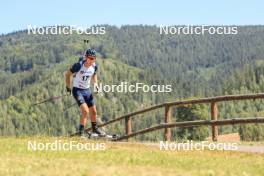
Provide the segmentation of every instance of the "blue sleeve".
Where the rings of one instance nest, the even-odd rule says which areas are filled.
[[[95,69],[94,73],[95,75],[98,69],[98,66],[96,65],[95,64]]]
[[[70,70],[73,74],[74,73],[78,72],[81,68],[81,64],[78,62],[76,63],[75,63],[71,66]]]

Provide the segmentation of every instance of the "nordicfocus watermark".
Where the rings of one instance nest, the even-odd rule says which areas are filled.
[[[30,34],[41,35],[45,35],[49,34],[53,35],[66,34],[64,35],[78,34],[97,35],[101,35],[106,33],[106,27],[102,26],[96,26],[88,27],[73,25],[67,26],[59,25],[40,27],[35,26],[37,25],[28,25],[27,29],[27,33],[30,35]]]
[[[238,34],[238,27],[236,26],[210,26],[206,25],[196,26],[188,25],[186,26],[159,26],[159,33],[162,34],[169,35],[167,34],[178,35],[182,35],[180,34],[189,35],[193,35],[191,34],[197,35],[201,35],[208,34],[212,35],[216,34],[221,35],[234,35]]]
[[[160,141],[160,145],[159,146],[160,150],[179,151],[183,150],[184,151],[203,150],[222,150],[234,151],[238,149],[238,144],[236,143],[215,143],[207,141],[196,142],[190,141],[178,143],[176,142]]]
[[[27,145],[27,149],[31,151],[74,151],[72,150],[80,151],[84,151],[82,150],[89,151],[96,151],[105,150],[106,148],[106,147],[105,143],[83,143],[76,141],[69,141],[67,142],[59,140],[55,140],[54,142],[46,142],[48,143],[33,141],[28,141]]]
[[[142,92],[147,93],[145,92],[160,93],[165,93],[172,92],[172,85],[149,85],[142,83],[128,84],[130,83],[124,82],[120,82],[120,84],[116,85],[103,85],[102,83],[98,84],[98,92],[112,92],[127,93]]]

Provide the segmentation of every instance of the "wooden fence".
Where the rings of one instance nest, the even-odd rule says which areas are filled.
[[[107,122],[103,124],[100,124],[97,126],[102,127],[125,119],[125,135],[118,138],[115,140],[121,140],[128,139],[135,136],[157,130],[164,129],[164,140],[169,141],[171,138],[171,128],[176,127],[183,128],[197,126],[207,125],[211,126],[212,130],[212,140],[217,142],[218,131],[217,126],[222,125],[227,125],[249,123],[264,123],[264,118],[262,117],[254,118],[250,118],[218,120],[218,116],[217,103],[220,102],[244,100],[248,100],[263,99],[264,97],[264,93],[260,93],[256,94],[234,95],[229,95],[198,99],[184,100],[180,101],[168,102],[147,108],[137,111],[118,117]],[[189,105],[193,105],[195,104],[209,104],[211,108],[211,120],[192,121],[182,122],[176,122],[172,123],[171,120],[172,106]],[[161,108],[165,108],[164,120],[164,124],[162,124],[141,130],[132,133],[132,118],[137,115],[145,113],[154,110]],[[89,128],[85,131],[90,131],[91,129]],[[75,132],[72,136],[77,134]]]

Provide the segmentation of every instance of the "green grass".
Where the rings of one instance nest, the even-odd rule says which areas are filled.
[[[126,143],[113,143],[109,142],[105,143],[107,149],[103,151],[32,151],[28,150],[27,145],[28,140],[40,142],[54,142],[57,138],[45,137],[25,137],[21,138],[7,137],[2,137],[0,140],[0,175],[25,175],[29,176],[42,175],[58,175],[62,176],[95,175],[114,175],[127,176],[134,175],[141,176],[148,175],[152,176],[159,175],[200,176],[198,175],[219,176],[227,175],[230,176],[264,176],[264,155],[258,154],[236,152],[224,151],[161,151],[156,147],[152,147],[140,144]],[[83,143],[87,142],[91,143],[95,141],[88,141],[76,139],[59,138],[61,140],[64,142],[75,141]],[[96,141],[98,144],[104,141]]]

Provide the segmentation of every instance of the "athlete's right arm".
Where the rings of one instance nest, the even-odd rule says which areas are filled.
[[[69,70],[67,70],[65,74],[65,80],[66,86],[67,88],[71,88],[71,76],[74,74]]]
[[[78,61],[77,63],[73,64],[70,69],[66,71],[65,75],[65,79],[66,87],[70,89],[71,87],[71,79],[72,75],[80,70],[81,66],[81,65]]]

